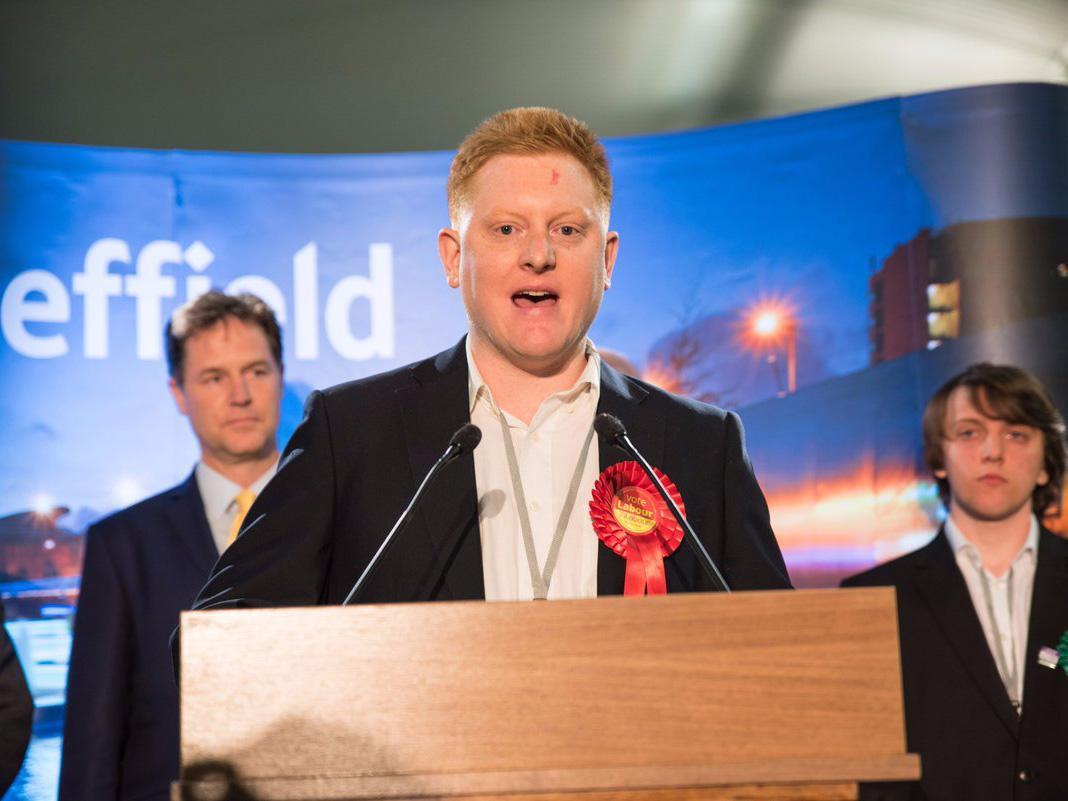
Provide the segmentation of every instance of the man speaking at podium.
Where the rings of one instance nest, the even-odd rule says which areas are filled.
[[[484,120],[465,140],[453,161],[448,180],[450,226],[437,235],[447,284],[461,293],[469,321],[467,336],[448,351],[398,370],[311,393],[302,422],[286,449],[276,476],[253,506],[238,540],[221,558],[194,608],[341,603],[456,430],[470,421],[482,430],[482,442],[445,468],[421,497],[413,515],[356,599],[362,602],[587,598],[624,592],[712,590],[713,586],[690,548],[665,543],[658,581],[632,582],[631,554],[606,529],[591,522],[590,502],[598,476],[626,458],[592,432],[595,414],[615,414],[649,462],[669,477],[697,534],[733,589],[788,588],[790,582],[769,522],[767,507],[749,464],[737,415],[669,394],[608,367],[586,336],[612,278],[620,237],[609,229],[611,178],[603,146],[585,125],[552,109],[519,107]]]

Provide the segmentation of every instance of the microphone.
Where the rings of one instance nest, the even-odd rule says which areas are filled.
[[[710,555],[653,469],[629,439],[623,423],[616,417],[608,413],[601,413],[595,418],[594,427],[599,436],[607,442],[630,455],[641,467],[653,483],[675,518],[687,535],[683,539],[688,542],[695,555],[714,585],[724,592],[731,592],[730,588]]]
[[[442,458],[446,465],[464,453],[473,451],[481,441],[482,433],[479,427],[471,423],[466,423],[456,431],[450,440],[448,448]]]
[[[408,522],[415,507],[426,489],[443,467],[454,461],[462,455],[473,451],[479,444],[482,434],[481,430],[473,424],[467,423],[454,433],[447,448],[430,469],[412,497],[408,505],[397,520],[344,600],[341,605],[346,606],[353,602],[358,595],[360,590],[378,565],[400,529]]]

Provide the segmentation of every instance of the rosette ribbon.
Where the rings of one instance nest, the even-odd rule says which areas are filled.
[[[684,533],[654,485],[636,461],[625,461],[613,465],[604,470],[595,482],[589,507],[594,529],[601,541],[614,552],[626,560],[624,595],[666,594],[667,590],[663,559],[678,548]],[[675,485],[661,470],[654,468],[656,474],[680,509],[685,514],[684,503]]]

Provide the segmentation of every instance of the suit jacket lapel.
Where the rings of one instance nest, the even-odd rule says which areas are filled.
[[[596,413],[609,413],[619,418],[626,428],[630,439],[652,465],[657,466],[661,464],[664,447],[664,421],[659,417],[651,414],[640,405],[648,394],[639,384],[602,362],[600,395]],[[625,579],[625,561],[602,543],[598,545],[598,595],[622,595]],[[626,453],[600,439],[598,443],[599,468],[602,472],[611,465],[630,459]]]
[[[1048,691],[1065,678],[1060,671],[1037,666],[1037,653],[1044,646],[1055,647],[1068,626],[1068,542],[1043,529],[1040,534],[1028,632],[1028,640],[1024,669],[1024,709],[1029,712],[1048,702],[1055,694]],[[1051,706],[1044,711],[1054,717],[1058,712]]]
[[[422,499],[417,521],[422,523],[422,536],[428,539],[434,559],[415,591],[419,601],[438,597],[437,583],[443,581],[452,599],[480,599],[485,597],[481,549],[478,525],[477,497],[473,456],[466,454],[444,469]],[[408,457],[414,482],[419,482],[444,451],[453,434],[469,417],[468,374],[464,339],[456,347],[412,367],[413,384],[397,393],[402,413]],[[410,532],[409,536],[420,536],[420,532]]]
[[[999,718],[1014,735],[1018,733],[1019,716],[1012,706],[991,653],[964,579],[957,565],[944,531],[940,531],[934,541],[923,549],[923,558],[917,561],[915,579],[921,596],[925,599],[936,622],[957,656]]]
[[[206,581],[219,556],[206,516],[202,499],[200,495],[194,471],[187,480],[173,489],[170,496],[172,502],[168,512],[168,521],[174,532],[175,539],[180,543],[199,571],[203,573]]]

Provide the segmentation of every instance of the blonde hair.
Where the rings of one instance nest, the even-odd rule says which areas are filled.
[[[612,198],[612,180],[604,146],[584,123],[557,110],[543,107],[520,107],[499,112],[480,123],[462,142],[450,168],[447,190],[450,221],[456,226],[461,211],[469,200],[468,193],[472,178],[492,157],[503,154],[537,154],[558,152],[572,156],[586,169],[593,181],[599,204],[606,219]]]

